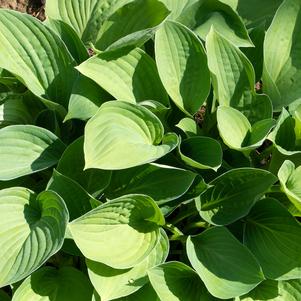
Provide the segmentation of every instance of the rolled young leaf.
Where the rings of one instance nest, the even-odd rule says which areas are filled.
[[[1,272],[0,277],[0,287],[17,282],[28,276],[44,263],[61,248],[64,239],[66,227],[69,219],[69,215],[66,206],[61,198],[55,193],[50,191],[42,192],[37,196],[31,191],[25,188],[14,187],[0,190],[0,268]]]
[[[137,166],[154,161],[165,155],[174,149],[178,143],[178,138],[176,134],[172,133],[164,135],[164,129],[159,119],[147,109],[141,106],[119,101],[111,101],[103,104],[95,115],[88,122],[85,129],[84,151],[85,155],[85,169],[92,168],[96,168],[108,170],[118,170]]]
[[[79,218],[69,224],[69,229],[75,242],[86,258],[94,261],[99,262],[117,269],[124,269],[132,267],[143,261],[151,252],[157,244],[160,238],[160,232],[159,227],[164,224],[164,218],[156,204],[150,197],[142,195],[127,195],[108,202],[96,208]]]

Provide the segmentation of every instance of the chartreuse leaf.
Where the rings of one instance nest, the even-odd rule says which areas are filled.
[[[138,290],[148,282],[147,271],[150,268],[164,262],[168,254],[169,248],[169,244],[168,237],[162,229],[161,234],[160,241],[147,258],[137,265],[132,268],[120,270],[109,267],[101,263],[94,262],[90,260],[87,260],[88,273],[91,281],[95,289],[101,298],[102,301],[105,301],[127,296]]]
[[[105,195],[109,198],[115,198],[127,194],[144,194],[152,197],[160,205],[178,198],[188,191],[196,176],[196,174],[190,171],[174,167],[156,164],[148,164],[144,165],[128,169],[113,172],[110,184],[105,191]]]
[[[275,122],[272,118],[259,121],[252,125],[250,123],[246,117],[242,113],[235,109],[230,107],[224,106],[219,106],[217,112],[217,119],[218,127],[220,135],[224,142],[229,148],[240,151],[244,151],[248,152],[260,146],[266,138],[271,130],[275,124]]]
[[[141,49],[137,48],[129,52],[125,50],[120,50],[113,52],[104,52],[91,58],[80,65],[77,68],[81,73],[94,81],[110,94],[117,99],[135,103],[144,100],[155,100],[165,105],[168,105],[168,98],[159,77],[154,60]]]
[[[164,135],[164,129],[159,119],[147,109],[141,106],[125,102],[117,101],[112,101],[103,104],[98,111],[88,122],[85,129],[84,151],[85,155],[85,169],[92,168],[96,168],[108,170],[113,170],[124,169],[152,162],[172,151],[178,145],[178,138],[176,134],[172,133]]]
[[[46,129],[30,125],[13,125],[0,129],[0,180],[10,180],[25,175],[34,173],[50,167],[56,164],[64,150],[66,146],[56,136]]]
[[[177,127],[183,131],[185,133],[187,137],[193,137],[198,135],[200,131],[198,124],[196,123],[194,119],[186,117],[182,119],[181,119],[177,125],[176,123],[176,127]]]
[[[173,1],[175,0],[160,0],[168,9],[171,12],[169,16],[168,17],[169,20],[176,20],[182,12],[186,5],[188,5],[189,2],[192,2],[191,0]],[[194,2],[199,0],[193,0],[193,2]]]
[[[293,301],[299,301],[301,297],[301,281],[299,278],[298,280],[282,281],[277,281],[269,280],[265,281],[260,284],[252,291],[247,295],[235,298],[235,301]]]
[[[244,234],[244,243],[252,252],[258,260],[262,268],[266,278],[280,280],[299,279],[301,274],[301,260],[300,256],[301,248],[301,226],[287,210],[284,206],[274,199],[263,199],[255,204],[245,221]]]
[[[225,225],[230,224],[248,214],[251,208],[258,199],[279,179],[270,172],[261,169],[249,168],[240,168],[238,169],[233,169],[216,178],[209,183],[209,188],[202,193],[199,198],[196,199],[196,204],[202,218],[211,223],[217,225]]]
[[[180,262],[167,262],[167,263],[159,265],[150,269],[148,273],[150,281],[157,294],[161,300],[170,301],[189,301],[193,300],[197,301],[208,300],[216,300],[215,298],[209,295],[201,280],[198,275],[193,269],[186,265]]]
[[[250,291],[265,279],[264,278],[260,266],[251,252],[243,245],[224,227],[216,227],[208,229],[196,236],[189,237],[187,241],[187,255],[193,267],[199,275],[210,293],[215,297],[225,299],[242,295]]]
[[[17,289],[13,297],[13,301],[25,301],[29,300],[42,301],[56,301],[71,300],[78,301],[91,300],[93,292],[93,288],[87,277],[80,271],[72,267],[63,267],[59,269],[56,269],[52,267],[44,267],[39,270],[28,277]]]
[[[168,15],[169,11],[160,0],[136,0],[120,8],[105,21],[99,33],[99,37],[95,45],[99,50],[110,50],[129,46],[134,47],[143,45],[147,40],[151,38],[158,26]]]
[[[58,162],[57,171],[75,181],[81,185],[85,190],[94,196],[98,196],[108,185],[110,181],[111,175],[111,171],[101,170],[92,168],[84,171],[85,160],[84,162],[84,137],[80,137],[68,146]]]
[[[208,55],[208,64],[211,75],[215,95],[220,105],[226,106],[237,107],[242,100],[243,94],[246,90],[254,91],[255,79],[255,73],[252,65],[248,59],[239,48],[234,45],[212,28],[206,38],[206,47]]]
[[[37,196],[32,192],[25,188],[14,187],[6,189],[0,190],[0,268],[1,272],[0,277],[0,287],[17,282],[29,275],[43,264],[49,258],[59,250],[63,243],[65,232],[69,217],[67,209],[62,199],[56,194],[50,191],[42,192]]]
[[[176,21],[183,23],[195,32],[204,40],[209,32],[211,27],[214,26],[215,30],[238,47],[249,47],[253,46],[252,42],[249,37],[244,24],[239,16],[233,9],[229,0],[224,1],[212,0],[205,0],[197,1],[186,1],[188,3]]]
[[[9,10],[0,10],[0,66],[13,74],[33,92],[37,96],[66,106],[76,73],[74,69],[75,62],[61,39],[52,31],[35,18],[25,14]]]
[[[301,165],[296,168],[294,163],[288,160],[285,160],[278,172],[278,176],[282,189],[289,199],[300,212],[301,210]]]
[[[188,165],[200,169],[212,169],[216,171],[222,164],[222,149],[218,141],[209,137],[195,136],[197,137],[191,137],[183,140],[179,146],[179,151],[181,159]]]
[[[46,6],[46,15],[51,18],[61,20],[70,25],[77,33],[81,38],[86,45],[90,42],[95,43],[101,27],[106,19],[119,8],[125,4],[134,1],[132,0],[80,0],[82,1],[74,0],[55,0],[51,1],[47,1]]]
[[[155,202],[150,197],[143,195],[128,195],[113,200],[98,207],[70,223],[69,228],[75,242],[86,258],[96,261],[117,269],[124,269],[132,267],[142,262],[151,252],[155,248],[160,238],[159,226],[164,225],[164,218]]]
[[[301,65],[297,58],[301,55],[301,47],[300,49],[301,39],[298,33],[301,23],[301,2],[298,0],[285,0],[277,11],[272,23],[267,32],[264,43],[264,65],[263,82],[265,83],[263,87],[265,92],[271,97],[275,110],[281,110],[281,108],[286,106],[301,98],[301,89],[299,83],[301,76]]]
[[[168,93],[177,106],[184,112],[189,115],[195,114],[207,98],[210,90],[210,77],[207,65],[207,57],[203,45],[196,35],[189,29],[182,24],[170,21],[166,21],[156,33],[155,42],[155,47],[156,61],[160,77],[165,88]]]

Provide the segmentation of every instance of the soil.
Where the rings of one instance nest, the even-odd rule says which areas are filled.
[[[45,18],[44,8],[45,0],[0,0],[0,8],[6,8],[28,13],[40,19],[40,20],[44,20]]]

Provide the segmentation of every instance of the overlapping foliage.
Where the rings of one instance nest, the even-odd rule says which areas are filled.
[[[31,16],[8,10],[0,9],[0,297],[1,301],[47,300],[52,301],[194,301],[226,299],[236,301],[301,301],[301,180],[301,2],[297,0],[56,0],[47,0],[46,5],[47,20],[42,23]]]

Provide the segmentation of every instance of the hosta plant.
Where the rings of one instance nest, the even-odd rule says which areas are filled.
[[[46,19],[43,23],[31,16],[4,9],[0,9],[0,301],[26,301],[196,301],[225,299],[235,301],[301,301],[301,107],[301,1],[294,0],[47,0],[46,5]]]

